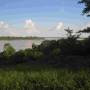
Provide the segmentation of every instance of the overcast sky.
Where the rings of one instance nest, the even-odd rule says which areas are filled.
[[[0,0],[0,36],[19,36],[53,36],[55,37],[62,36],[60,37],[64,36],[64,29],[68,27],[71,27],[75,31],[79,30],[88,26],[90,26],[90,18],[81,15],[81,12],[84,6],[84,5],[77,4],[78,0]]]

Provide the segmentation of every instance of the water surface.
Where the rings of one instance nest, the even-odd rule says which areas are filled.
[[[0,52],[3,51],[3,48],[6,43],[10,43],[17,51],[19,50],[28,48],[32,48],[32,44],[34,43],[34,44],[38,45],[44,40],[0,40]]]
[[[61,38],[54,38],[50,37],[48,38],[49,37],[42,39],[37,39],[23,40],[0,40],[0,52],[3,51],[3,48],[6,43],[10,43],[17,51],[20,50],[22,50],[28,48],[32,48],[32,44],[36,44],[37,45],[41,44],[44,40],[57,40]]]

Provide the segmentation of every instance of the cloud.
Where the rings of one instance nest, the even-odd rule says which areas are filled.
[[[58,36],[62,37],[63,35],[63,33],[64,29],[63,31],[64,25],[64,23],[62,22],[57,23],[54,27],[53,25],[51,29],[47,29],[49,28],[45,29],[45,28],[40,26],[41,25],[37,25],[35,22],[34,23],[32,19],[27,19],[27,21],[26,19],[22,28],[17,28],[12,25],[10,25],[3,21],[0,21],[0,35],[3,36],[34,36],[49,37],[58,37]]]
[[[29,29],[35,29],[35,25],[33,21],[30,19],[26,20],[25,19],[25,23],[24,28]]]
[[[40,35],[40,32],[38,26],[30,19],[26,20],[25,21],[24,25],[24,29],[23,29],[25,33],[26,31],[26,35],[31,36],[36,36]]]
[[[87,27],[85,28],[90,27],[90,23],[88,23],[88,25],[87,23],[85,27]]]
[[[43,33],[42,31],[43,35],[43,36],[48,37],[61,37],[65,36],[64,25],[64,23],[62,22],[61,22],[54,24],[54,25],[47,30],[46,29]]]
[[[14,26],[9,24],[4,21],[0,21],[0,36],[19,36],[19,31],[18,33],[19,30],[14,27]]]
[[[38,36],[40,33],[37,27],[34,22],[30,19],[26,20],[25,19],[24,27],[20,28],[17,28],[12,25],[10,25],[3,21],[0,21],[0,36]]]
[[[56,27],[57,30],[59,30],[64,26],[63,22],[59,22]]]
[[[9,28],[9,25],[3,21],[0,21],[0,29],[5,29]]]
[[[81,25],[76,25],[70,24],[72,25],[65,23],[61,22],[61,21],[56,24],[52,25],[53,26],[49,28],[41,27],[43,26],[36,24],[32,19],[28,19],[24,21],[24,25],[22,25],[22,28],[18,28],[13,26],[13,25],[8,24],[7,22],[1,21],[0,22],[0,36],[34,36],[49,37],[65,37],[66,36],[66,32],[64,30],[66,27],[71,26],[75,29],[75,33],[77,30],[81,30],[85,28],[90,27],[90,23],[89,21],[86,25],[84,24],[80,26]],[[86,34],[82,34],[83,37],[88,35]]]

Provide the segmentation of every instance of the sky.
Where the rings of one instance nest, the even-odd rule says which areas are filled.
[[[40,36],[57,37],[61,37],[65,35],[65,33],[64,29],[68,28],[69,27],[75,31],[80,30],[88,26],[90,26],[90,18],[87,17],[82,15],[82,10],[84,7],[84,5],[78,4],[78,1],[80,0],[0,0],[0,36]]]

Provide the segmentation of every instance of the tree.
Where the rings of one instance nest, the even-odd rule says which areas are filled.
[[[67,32],[67,38],[59,40],[58,43],[59,48],[60,46],[60,53],[64,55],[79,55],[80,51],[80,46],[81,48],[80,41],[77,39],[81,36],[80,35],[79,33],[73,34],[73,30],[72,30],[69,28],[64,30]]]
[[[88,27],[84,29],[79,31],[78,33],[90,33],[90,27]]]
[[[7,42],[4,46],[4,52],[5,56],[9,57],[10,56],[14,54],[15,53],[15,49],[8,43]]]
[[[82,13],[88,15],[86,16],[90,16],[90,0],[80,0],[79,3],[83,3],[85,6],[85,7],[82,12]]]
[[[69,28],[64,30],[67,32],[67,37],[68,39],[77,40],[80,36],[82,34],[79,33],[73,34],[73,30],[72,30],[68,27]]]

